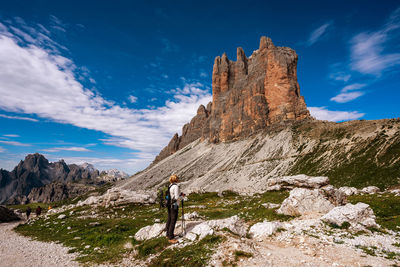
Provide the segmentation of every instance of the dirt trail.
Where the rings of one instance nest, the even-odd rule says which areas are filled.
[[[75,254],[68,254],[68,248],[56,243],[49,243],[36,241],[26,237],[19,235],[12,230],[15,227],[20,223],[0,223],[0,267],[13,266],[17,267],[56,266],[79,266],[78,262],[74,262]]]

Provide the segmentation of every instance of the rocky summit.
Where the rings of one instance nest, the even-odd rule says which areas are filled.
[[[297,79],[297,63],[298,57],[295,51],[286,47],[278,47],[273,44],[270,38],[262,37],[260,41],[259,49],[253,52],[251,56],[247,58],[242,48],[237,48],[237,57],[236,61],[229,60],[225,53],[215,58],[212,76],[212,86],[213,100],[205,108],[202,104],[197,110],[197,114],[189,123],[184,125],[182,129],[182,135],[175,134],[169,143],[154,160],[155,163],[165,158],[199,138],[215,143],[234,140],[249,136],[271,125],[284,121],[295,121],[310,118],[310,114],[306,106],[304,99],[300,94],[300,89]]]

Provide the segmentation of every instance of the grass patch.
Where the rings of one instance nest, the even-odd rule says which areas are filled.
[[[236,250],[234,254],[235,256],[235,261],[237,261],[241,258],[249,258],[253,257],[253,254],[251,253],[239,250]]]
[[[164,266],[206,266],[214,250],[218,245],[219,243],[223,241],[223,237],[214,235],[208,235],[197,243],[181,248],[168,249],[164,250],[161,254],[152,260],[149,266],[153,267]]]
[[[144,242],[137,246],[138,253],[138,257],[140,258],[144,258],[152,254],[155,254],[161,251],[169,245],[168,241],[166,237],[162,236],[162,237],[155,238],[148,240],[144,241]]]
[[[398,226],[400,226],[400,197],[394,195],[390,193],[386,193],[382,194],[360,195],[354,195],[349,197],[348,200],[350,203],[355,204],[361,202],[368,204],[373,210],[376,216],[376,222],[385,228],[392,230],[399,231]]]

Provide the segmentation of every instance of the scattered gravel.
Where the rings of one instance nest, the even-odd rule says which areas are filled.
[[[36,241],[26,237],[17,234],[12,229],[20,223],[0,223],[0,266],[26,267],[47,266],[79,266],[79,264],[73,260],[77,254],[68,254],[69,248],[63,246],[52,242],[50,243]]]

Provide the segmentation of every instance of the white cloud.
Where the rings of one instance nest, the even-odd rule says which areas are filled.
[[[341,81],[346,82],[350,80],[351,76],[350,74],[347,74],[343,72],[338,72],[330,74],[330,78],[337,81]]]
[[[345,103],[353,100],[363,95],[365,93],[361,92],[352,92],[348,93],[341,93],[336,96],[331,98],[330,100],[333,101],[340,103]]]
[[[20,146],[31,146],[30,144],[26,144],[15,141],[6,141],[0,140],[0,143],[7,144],[5,145]]]
[[[54,147],[56,148],[43,149],[41,150],[47,152],[51,152],[68,151],[83,152],[87,152],[91,151],[86,148],[82,147]]]
[[[166,74],[162,74],[162,76],[164,79],[168,79],[170,77]]]
[[[138,98],[132,95],[131,94],[128,98],[128,100],[132,103],[133,103],[137,102]]]
[[[25,120],[27,121],[38,122],[38,120],[31,118],[27,117],[15,116],[11,116],[3,114],[0,114],[0,117],[10,119]]]
[[[348,85],[344,87],[341,91],[342,92],[348,92],[348,91],[360,89],[366,86],[367,86],[367,84],[353,83],[355,84]]]
[[[379,76],[384,72],[391,69],[396,66],[400,65],[400,53],[391,53],[389,52],[385,53],[385,50],[390,46],[390,42],[398,43],[400,40],[397,34],[393,34],[395,30],[400,29],[400,8],[397,8],[390,16],[386,23],[377,31],[359,33],[351,39],[351,65],[352,69],[364,74]]]
[[[2,136],[9,137],[21,137],[19,135],[15,134],[5,134]]]
[[[367,86],[367,84],[353,83],[355,84],[351,84],[344,87],[337,96],[331,98],[330,100],[333,101],[340,103],[345,103],[353,100],[365,94],[361,91],[349,92],[350,91],[357,90]]]
[[[333,23],[334,22],[330,21],[322,25],[316,29],[311,33],[309,38],[307,41],[307,45],[310,46],[317,42],[318,41],[323,37],[324,33],[326,33],[328,29]]]
[[[324,107],[308,107],[309,110],[312,116],[319,120],[325,120],[337,122],[342,121],[359,119],[365,115],[365,113],[360,113],[357,111],[335,111],[329,110]]]
[[[0,109],[18,113],[35,114],[39,117],[50,119],[57,122],[74,125],[78,127],[100,131],[112,136],[106,142],[115,145],[131,148],[154,157],[168,142],[175,132],[179,132],[184,123],[188,122],[194,116],[199,105],[208,103],[211,99],[210,89],[199,82],[190,83],[186,81],[183,87],[174,89],[173,99],[166,101],[164,106],[153,109],[131,109],[117,105],[105,99],[84,87],[76,78],[74,72],[77,68],[71,60],[62,56],[54,50],[50,52],[35,44],[21,45],[16,37],[7,29],[0,34]],[[145,160],[150,163],[149,157]]]
[[[208,74],[206,72],[202,71],[200,73],[200,77],[204,77],[202,78],[208,77]]]
[[[0,147],[0,152],[5,152],[6,150],[4,148]]]

